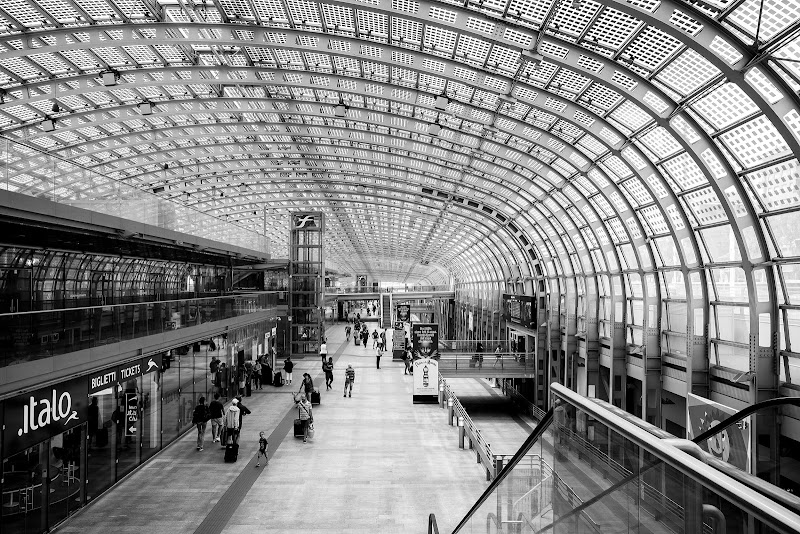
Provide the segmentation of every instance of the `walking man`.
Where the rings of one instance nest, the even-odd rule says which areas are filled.
[[[321,344],[320,347],[320,354],[323,366],[325,364],[327,357],[327,344],[325,339],[323,339]]]
[[[332,357],[329,357],[327,362],[324,363],[322,367],[325,374],[326,380],[326,389],[330,390],[332,385],[333,379],[333,366]]]
[[[344,393],[343,397],[352,396],[352,387],[354,383],[355,377],[355,371],[353,367],[349,364],[345,372],[345,378]]]
[[[383,351],[383,347],[379,342],[378,344],[376,354],[376,368],[380,370],[380,362]]]
[[[500,362],[502,357],[501,353],[501,349],[499,345],[498,345],[495,351],[495,358],[496,358],[494,363],[493,368],[496,368],[498,362]]]
[[[377,329],[375,329],[372,335],[373,341],[373,349],[375,349],[377,345],[379,337],[379,335]]]
[[[307,443],[308,431],[309,425],[313,423],[312,406],[310,401],[306,397],[305,393],[300,393],[299,399],[295,401],[298,405],[299,413],[299,418],[303,425],[304,438],[302,442]]]
[[[223,404],[219,401],[220,397],[219,393],[214,393],[214,400],[209,405],[209,414],[211,419],[212,433],[212,442],[221,442],[221,437],[223,421],[223,414],[224,408]]]
[[[203,451],[204,439],[206,428],[206,424],[209,418],[208,408],[205,404],[205,397],[201,396],[198,400],[198,403],[193,412],[192,423],[196,425],[197,431],[197,445],[196,447],[197,451]]]

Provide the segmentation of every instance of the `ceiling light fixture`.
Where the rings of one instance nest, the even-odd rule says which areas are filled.
[[[152,104],[149,102],[143,102],[138,105],[138,108],[141,115],[150,115],[152,112]]]
[[[428,134],[432,135],[433,136],[438,136],[441,131],[441,125],[437,122],[429,124],[428,129]]]
[[[347,112],[348,108],[341,100],[339,104],[335,106],[335,116],[341,118],[345,117]]]
[[[52,119],[46,119],[41,123],[42,129],[46,132],[50,132],[54,131],[55,127],[55,121]]]
[[[117,83],[117,77],[115,72],[112,71],[102,72],[102,82],[105,87],[111,86],[115,86]]]

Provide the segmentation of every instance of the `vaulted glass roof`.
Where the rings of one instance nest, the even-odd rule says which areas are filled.
[[[451,275],[462,281],[495,281],[543,273],[549,276],[743,265],[748,279],[758,276],[757,266],[778,261],[788,301],[800,248],[792,234],[798,223],[800,132],[800,0],[608,0],[478,0],[431,2],[412,0],[238,0],[234,1],[66,0],[10,0],[0,5],[0,133],[121,182],[270,237],[275,255],[285,249],[288,211],[314,209],[327,213],[329,268],[351,273],[371,272],[378,280],[435,283]],[[51,167],[21,160],[10,164],[5,183],[12,190],[45,196],[62,187]],[[70,186],[68,195],[100,201],[114,194],[87,180]]]

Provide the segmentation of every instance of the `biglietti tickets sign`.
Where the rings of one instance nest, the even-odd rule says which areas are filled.
[[[87,380],[85,376],[56,385],[39,389],[4,401],[4,419],[5,429],[3,441],[4,452],[6,456],[25,449],[33,445],[85,422],[87,418]]]

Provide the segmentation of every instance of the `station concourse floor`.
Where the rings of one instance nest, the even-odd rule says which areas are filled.
[[[344,323],[327,325],[329,354],[335,362],[333,389],[327,392],[319,358],[297,359],[292,384],[279,388],[267,385],[242,402],[254,413],[244,419],[238,462],[230,464],[223,463],[223,449],[212,441],[208,425],[204,452],[195,451],[196,433],[193,429],[55,530],[61,534],[186,533],[331,533],[337,532],[403,533],[426,532],[428,514],[435,513],[440,532],[450,532],[488,485],[484,469],[471,451],[458,449],[457,428],[447,425],[446,411],[437,404],[412,404],[412,376],[403,374],[404,363],[393,362],[389,352],[381,359],[381,370],[377,370],[371,339],[367,348],[345,341]],[[322,404],[313,408],[316,436],[306,444],[292,436],[292,423],[297,414],[291,395],[299,390],[303,372],[309,372],[322,393]],[[255,469],[258,431],[264,431],[269,440],[269,464]],[[528,433],[521,426],[508,418],[497,425],[517,429],[503,453],[513,453]],[[357,372],[352,398],[342,398],[344,370],[351,363]],[[485,395],[492,393],[474,379],[457,379],[456,394],[475,387]],[[487,428],[487,432],[502,436],[502,429]]]

